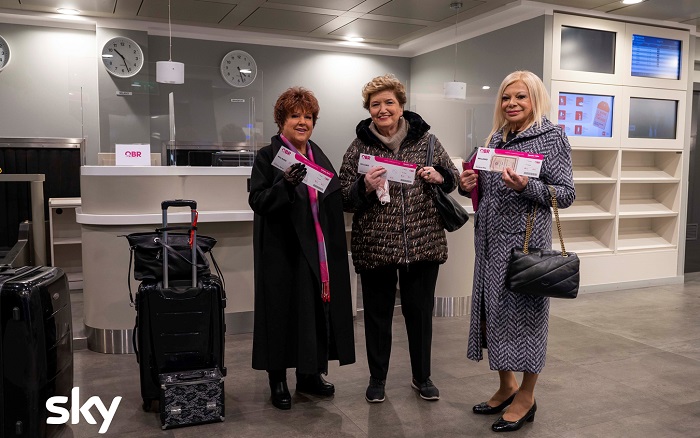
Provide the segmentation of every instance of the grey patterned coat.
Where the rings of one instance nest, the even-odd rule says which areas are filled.
[[[545,363],[548,330],[549,298],[523,296],[511,292],[505,288],[505,277],[511,248],[523,246],[528,211],[535,207],[537,211],[530,246],[534,248],[550,248],[552,244],[552,234],[551,198],[546,185],[555,187],[559,208],[565,208],[571,205],[575,197],[572,172],[571,149],[565,134],[548,120],[544,118],[541,128],[535,125],[519,134],[499,148],[543,154],[544,158],[539,179],[530,178],[524,191],[520,193],[506,187],[499,172],[480,172],[478,181],[479,193],[479,204],[475,219],[475,261],[470,330],[467,357],[473,360],[482,360],[482,337],[480,317],[484,305],[486,318],[486,339],[490,369],[495,370],[525,371],[539,374]],[[495,133],[488,147],[497,148],[502,139],[502,133]]]
[[[353,213],[351,247],[353,262],[357,272],[386,266],[412,263],[423,261],[445,262],[447,258],[447,242],[442,222],[432,201],[428,183],[417,177],[411,185],[389,181],[390,201],[387,205],[381,205],[375,192],[365,193],[364,175],[357,172],[360,153],[368,154],[417,164],[422,167],[426,162],[430,126],[416,113],[405,111],[404,118],[409,124],[408,133],[396,155],[382,143],[369,129],[371,119],[361,120],[356,129],[357,137],[350,146],[344,156],[340,173],[344,210]],[[433,166],[445,178],[441,188],[448,193],[457,187],[458,173],[448,154],[437,139],[434,148]]]

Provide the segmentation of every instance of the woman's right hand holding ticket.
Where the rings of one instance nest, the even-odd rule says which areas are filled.
[[[386,170],[380,166],[371,167],[365,175],[364,180],[367,194],[374,191],[380,186],[384,184]]]
[[[472,169],[467,169],[462,172],[459,179],[459,184],[461,189],[466,192],[470,192],[476,187],[478,179],[478,174]]]

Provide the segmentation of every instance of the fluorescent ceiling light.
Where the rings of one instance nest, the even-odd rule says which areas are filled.
[[[348,41],[353,42],[360,42],[364,41],[364,38],[355,36],[347,36],[344,38]]]
[[[72,8],[58,8],[57,11],[58,13],[68,15],[76,15],[80,14],[80,11],[76,9]]]
[[[357,47],[363,47],[367,45],[365,44],[360,42],[346,41],[341,41],[337,44],[343,45]]]
[[[482,86],[482,89],[485,90],[489,90],[490,88],[490,86],[486,85]]]
[[[642,2],[646,0],[622,0],[622,3],[626,5],[628,5],[637,4]]]

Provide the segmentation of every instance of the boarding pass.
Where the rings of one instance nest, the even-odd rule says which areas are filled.
[[[479,148],[473,167],[475,169],[496,172],[501,172],[506,168],[510,168],[515,171],[518,175],[522,175],[535,178],[539,177],[544,155],[520,151],[485,148]]]
[[[292,165],[298,162],[305,164],[307,172],[305,177],[301,182],[312,187],[320,192],[325,192],[326,189],[334,174],[330,171],[312,162],[300,154],[294,152],[287,148],[282,146],[272,162],[272,166],[284,171]]]
[[[407,184],[413,184],[417,167],[416,163],[410,163],[361,153],[358,166],[358,172],[364,174],[368,172],[370,168],[380,166],[386,170],[385,176],[387,180]]]

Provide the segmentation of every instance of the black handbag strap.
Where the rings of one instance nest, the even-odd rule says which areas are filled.
[[[551,201],[557,227],[561,248],[561,256],[566,257],[569,255],[566,251],[559,217],[557,200],[556,195],[556,191],[554,187],[548,184],[548,189],[551,196]],[[537,208],[535,207],[528,214],[526,225],[525,241],[523,247],[523,252],[528,255],[529,251],[529,243],[533,229]]]
[[[429,133],[428,144],[428,148],[426,162],[426,167],[428,167],[432,166],[434,153],[434,147],[436,139],[435,135],[431,133],[430,135]]]

